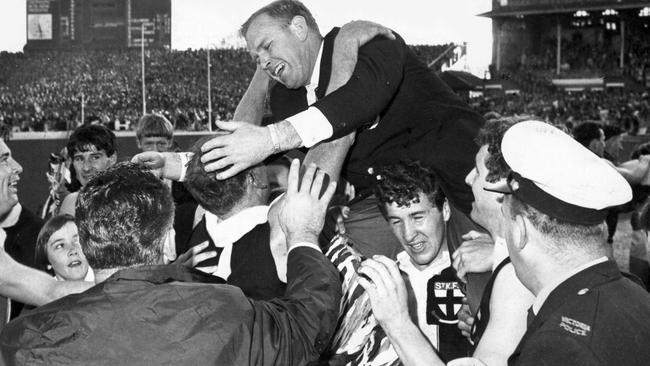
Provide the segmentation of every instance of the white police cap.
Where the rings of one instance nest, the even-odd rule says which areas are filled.
[[[513,171],[510,187],[516,197],[542,212],[565,222],[588,225],[601,223],[606,217],[606,208],[623,204],[631,200],[632,196],[631,188],[627,182],[614,168],[562,131],[546,123],[538,121],[525,121],[513,125],[504,135],[501,147],[503,157]]]

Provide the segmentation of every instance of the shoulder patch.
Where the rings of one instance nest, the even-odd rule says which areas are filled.
[[[582,336],[586,336],[591,330],[591,326],[576,320],[568,317],[562,316],[560,322],[559,327],[566,331],[575,335]]]

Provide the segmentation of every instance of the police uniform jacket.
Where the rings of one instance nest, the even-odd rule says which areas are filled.
[[[341,290],[337,271],[321,252],[311,248],[297,247],[288,254],[288,284],[284,298],[267,301],[255,301],[245,297],[240,288],[223,284],[194,284],[189,282],[196,280],[197,272],[177,265],[136,267],[120,271],[104,282],[83,293],[69,296],[44,306],[8,324],[0,336],[0,344],[3,364],[58,365],[303,365],[317,358],[324,349],[336,325]]]
[[[623,277],[614,262],[606,261],[590,267],[571,277],[552,291],[529,326],[520,343],[508,361],[509,365],[650,365],[650,294],[633,282]]]
[[[474,158],[478,148],[474,140],[484,120],[465,103],[438,77],[427,66],[423,64],[399,36],[394,40],[378,37],[361,47],[358,52],[358,60],[351,79],[337,90],[324,96],[331,76],[333,44],[339,29],[335,29],[324,37],[318,87],[316,91],[317,101],[312,105],[321,111],[333,127],[333,137],[341,137],[355,130],[359,131],[344,166],[343,174],[360,192],[373,185],[373,168],[407,159],[417,160],[434,169],[442,181],[442,187],[452,203],[468,214],[471,210],[472,194],[464,179],[474,165]],[[283,120],[308,108],[305,88],[289,89],[278,83],[271,89],[270,104],[274,120]]]

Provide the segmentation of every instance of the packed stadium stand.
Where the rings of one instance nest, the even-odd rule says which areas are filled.
[[[630,0],[564,0],[493,0],[493,10],[481,15],[493,19],[493,57],[490,69],[491,80],[486,83],[483,94],[471,101],[481,112],[494,111],[505,115],[520,114],[534,115],[557,124],[593,121],[618,125],[633,134],[644,134],[650,126],[650,101],[647,90],[650,83],[650,2]]]
[[[99,121],[114,129],[116,120],[123,125],[128,120],[130,128],[142,113],[140,49],[113,50],[51,51],[20,53],[0,53],[0,120],[5,127],[14,131],[60,131],[76,127],[81,121],[81,106],[83,101],[85,122]],[[207,128],[207,59],[206,50],[171,51],[163,49],[146,50],[145,79],[148,111],[158,111],[168,116],[178,130],[201,130]],[[245,49],[211,49],[211,93],[213,120],[226,120],[230,119],[254,72],[255,66]],[[414,51],[423,61],[428,63],[436,59],[449,45],[432,46],[413,46]],[[441,58],[438,64],[444,63],[450,56]]]

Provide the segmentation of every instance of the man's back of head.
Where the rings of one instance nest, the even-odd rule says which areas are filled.
[[[82,190],[78,198],[76,216],[81,245],[91,267],[97,270],[103,270],[161,263],[162,258],[163,241],[172,224],[174,209],[174,205],[169,188],[159,179],[139,165],[128,163],[120,163],[94,177]]]
[[[253,204],[265,204],[268,196],[268,187],[266,174],[262,166],[258,165],[247,169],[228,179],[218,180],[215,173],[206,173],[205,165],[201,160],[201,146],[211,138],[207,137],[196,142],[191,150],[194,154],[187,167],[185,186],[198,203],[209,212],[221,218],[225,218],[233,214],[236,207],[241,204],[245,206],[249,202]]]

